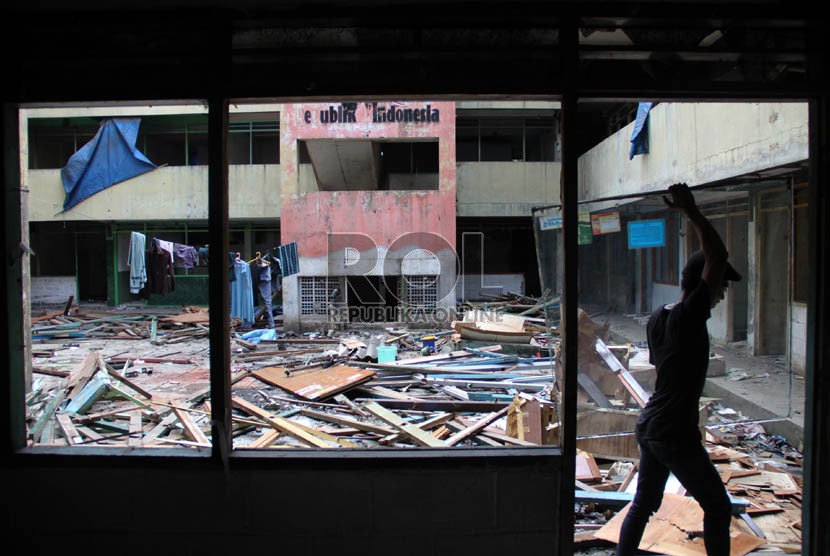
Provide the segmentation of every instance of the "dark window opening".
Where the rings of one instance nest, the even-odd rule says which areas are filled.
[[[456,128],[456,160],[459,162],[477,162],[479,159],[479,138],[478,119],[458,118]]]
[[[535,162],[552,162],[561,160],[558,122],[555,116],[540,116],[527,118],[458,118],[456,122],[456,162],[516,161]]]
[[[279,164],[279,125],[277,120],[269,121],[238,121],[229,123],[228,130],[228,163],[232,165],[255,164]]]
[[[346,278],[348,311],[348,321],[354,323],[361,322],[365,323],[374,322],[395,322],[397,318],[399,276],[359,276]]]
[[[481,122],[481,161],[520,161],[524,159],[524,148],[523,127],[521,119],[500,119],[498,120],[485,120]]]
[[[380,143],[381,176],[380,183],[381,189],[396,190],[438,190],[438,141],[430,142],[390,142]]]

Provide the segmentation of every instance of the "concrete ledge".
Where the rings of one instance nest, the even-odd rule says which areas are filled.
[[[707,380],[704,389],[703,396],[720,399],[724,405],[740,412],[753,420],[772,420],[762,424],[767,433],[782,436],[787,439],[788,443],[797,449],[802,450],[804,437],[803,427],[790,419],[777,414],[749,399],[735,393],[711,380]]]

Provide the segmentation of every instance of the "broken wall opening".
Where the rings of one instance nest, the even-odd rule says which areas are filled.
[[[439,186],[438,166],[439,158],[438,141],[426,139],[416,141],[396,140],[325,139],[306,139],[298,141],[299,161],[301,165],[310,165],[315,184],[309,184],[304,187],[326,191],[345,191],[366,190],[393,191],[438,190]]]
[[[398,316],[399,298],[399,276],[350,276],[345,278],[347,289],[346,295],[348,311],[348,323],[395,322],[399,320]]]

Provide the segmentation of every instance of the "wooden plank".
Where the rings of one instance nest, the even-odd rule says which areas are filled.
[[[802,538],[801,532],[795,527],[793,527],[793,523],[801,517],[801,509],[789,509],[774,514],[756,515],[752,515],[752,519],[759,528],[763,531],[768,542],[775,546],[798,544],[800,545]]]
[[[498,411],[485,416],[472,425],[450,437],[446,442],[447,446],[452,446],[467,439],[476,434],[489,425],[506,414],[509,409],[509,406]]]
[[[442,413],[419,423],[413,423],[418,427],[426,431],[450,421],[455,417],[455,413]],[[405,435],[396,432],[379,440],[380,445],[388,445],[393,444],[401,439]]]
[[[595,403],[602,408],[612,408],[613,406],[605,395],[600,390],[594,381],[585,373],[579,372],[577,376],[577,382]]]
[[[384,365],[384,367],[405,367],[416,366],[423,363],[446,362],[455,359],[460,359],[470,357],[474,353],[464,350],[459,350],[446,354],[439,354],[427,356],[407,358],[394,364]],[[495,352],[501,351],[502,347],[499,345],[492,345],[479,348],[477,348],[478,351]]]
[[[119,397],[127,400],[132,402],[137,405],[146,409],[150,409],[150,405],[113,385],[109,384],[107,388],[107,391],[104,396],[105,398]]]
[[[112,377],[123,384],[134,390],[143,396],[148,399],[152,399],[152,394],[142,388],[133,382],[122,375],[114,369],[108,364],[104,364],[104,368],[108,374],[108,375]]]
[[[67,413],[75,413],[82,414],[94,404],[99,398],[105,394],[110,386],[105,374],[97,376],[85,384],[83,388],[74,394],[74,396],[64,410]]]
[[[208,309],[203,311],[186,313],[172,316],[160,317],[158,320],[165,323],[182,324],[191,324],[196,323],[209,324],[210,320]]]
[[[594,457],[589,453],[577,451],[576,460],[575,476],[577,480],[588,483],[593,482],[598,482],[602,480],[602,476]]]
[[[762,530],[758,526],[752,518],[749,513],[743,513],[739,514],[740,519],[741,518],[757,537],[762,538],[766,538],[766,537]]]
[[[587,492],[600,492],[599,490],[591,486],[590,485],[579,480],[575,480],[575,487],[579,490]]]
[[[351,409],[355,413],[363,417],[367,417],[370,415],[366,412],[350,399],[343,394],[338,394],[334,396],[334,400],[339,403]]]
[[[389,428],[359,421],[358,420],[335,414],[322,412],[306,408],[300,409],[300,414],[319,420],[336,424],[380,435],[386,435],[395,434],[395,431]]]
[[[84,426],[78,426],[77,431],[84,437],[90,440],[95,441],[99,441],[106,440],[104,437],[88,427]]]
[[[506,433],[510,436],[539,445],[543,444],[543,429],[544,425],[542,415],[542,408],[539,400],[533,397],[524,397],[520,394],[514,398],[514,400],[508,412],[508,418],[507,422]]]
[[[33,324],[35,323],[53,319],[54,318],[65,314],[63,310],[50,313],[32,318],[31,321]],[[74,307],[77,308],[77,306]]]
[[[303,399],[314,401],[328,397],[365,382],[376,376],[376,370],[362,369],[345,365],[339,365],[296,376],[286,377],[284,367],[268,367],[252,371],[252,375],[267,384],[281,388]]]
[[[355,401],[359,403],[365,403],[371,401],[390,409],[421,411],[466,412],[475,413],[497,411],[508,406],[510,402],[465,401],[457,400],[409,400],[366,398],[359,398]]]
[[[446,443],[434,437],[416,425],[406,421],[399,416],[375,402],[368,401],[364,404],[363,408],[377,417],[393,426],[408,438],[420,445],[430,447],[447,447]]]
[[[425,399],[403,393],[393,389],[378,385],[372,385],[368,386],[360,386],[356,388],[356,392],[376,397],[388,399],[394,399],[405,402],[410,402],[425,401]]]
[[[689,532],[702,530],[703,511],[693,498],[665,493],[662,505],[646,526],[639,548],[642,550],[675,556],[705,555],[706,551],[701,537],[689,539]],[[743,556],[764,545],[764,540],[743,532],[733,523],[730,534],[731,538],[731,556]],[[620,528],[630,506],[626,506],[599,530],[595,532],[595,537],[614,543],[618,542]]]
[[[178,419],[177,415],[172,412],[172,408],[170,408],[171,413],[165,417],[152,429],[144,436],[143,442],[146,444],[155,440],[167,431]]]
[[[640,414],[640,410],[614,409],[598,408],[584,405],[577,408],[577,437],[596,435],[603,435],[617,433],[626,433],[633,432]]]
[[[484,436],[503,443],[503,444],[507,444],[519,446],[538,446],[537,444],[502,434],[493,432],[488,430],[484,430],[479,436]]]
[[[140,447],[143,445],[142,440],[143,427],[142,422],[142,415],[141,411],[134,411],[130,413],[130,433],[128,445],[131,447]]]
[[[273,444],[282,434],[280,431],[273,429],[269,429],[256,440],[250,444],[245,446],[239,446],[239,448],[257,449],[262,448],[266,448]]]
[[[601,339],[597,338],[595,343],[596,351],[619,379],[635,400],[640,407],[644,407],[648,401],[649,395],[639,384],[612,353]]]
[[[69,390],[66,396],[67,400],[72,400],[84,387],[98,369],[98,360],[100,352],[92,349],[86,356],[82,363],[75,369],[71,371],[67,386]]]
[[[639,449],[635,433],[621,433],[577,438],[577,448],[600,458],[619,460],[639,460]]]
[[[331,443],[312,435],[298,427],[292,422],[286,419],[272,415],[265,410],[241,398],[236,397],[232,397],[232,402],[233,406],[249,414],[262,419],[273,428],[298,440],[312,447],[327,448],[333,447]]]
[[[347,439],[337,437],[320,430],[296,422],[292,422],[292,425],[304,431],[325,441],[348,448],[359,448],[362,446],[351,442]]]
[[[192,441],[205,446],[209,446],[211,445],[210,441],[186,410],[175,407],[171,408],[179,421],[183,426],[185,430],[185,436]]]
[[[83,442],[83,438],[76,428],[69,415],[64,413],[61,413],[56,415],[58,424],[62,434],[70,445],[78,444],[78,443]]]
[[[64,378],[70,377],[70,372],[43,368],[37,367],[33,367],[32,370],[33,373]]]
[[[610,508],[615,508],[622,509],[633,500],[634,494],[623,492],[609,492],[605,491],[593,492],[575,490],[575,502],[586,504],[593,503]],[[746,511],[749,504],[746,500],[730,496],[731,507],[733,515],[738,515]]]
[[[487,445],[495,447],[503,447],[503,444],[483,434],[485,430],[481,430],[472,436],[473,442]],[[442,426],[441,428],[452,427],[455,432],[460,432],[475,424],[459,417],[449,422],[446,426]],[[434,437],[444,439],[444,435],[439,435],[437,430],[432,432]]]
[[[733,472],[729,485],[749,486],[762,486],[776,489],[797,490],[798,486],[793,479],[791,475],[787,473],[767,471],[764,470],[750,475],[742,476],[736,478],[736,474]]]
[[[188,365],[194,362],[190,359],[174,359],[146,357],[110,357],[106,361],[113,364],[118,363],[123,363],[131,361],[135,362],[135,361],[139,360],[145,363],[166,363]]]
[[[258,348],[257,344],[252,343],[241,339],[239,338],[234,338],[235,343],[250,351],[256,351]]]

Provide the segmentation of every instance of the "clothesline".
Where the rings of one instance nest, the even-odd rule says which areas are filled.
[[[144,233],[131,231],[127,265],[130,270],[130,293],[138,295],[160,294],[165,295],[175,290],[175,278],[173,267],[177,264],[185,268],[193,268],[198,262],[200,254],[194,247],[154,237],[149,247]]]

